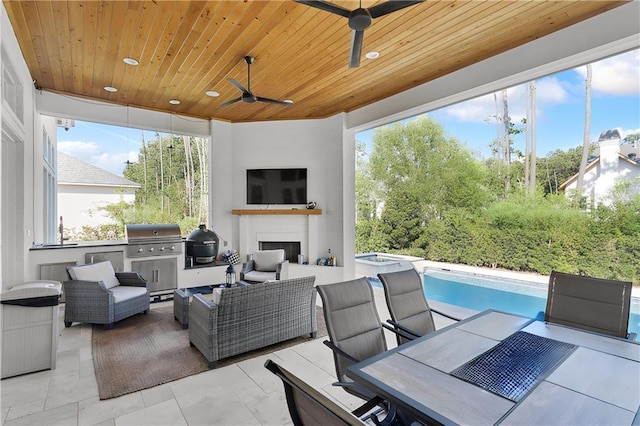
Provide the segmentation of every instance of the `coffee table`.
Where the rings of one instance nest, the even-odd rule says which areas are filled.
[[[180,288],[174,290],[173,299],[174,318],[181,323],[183,329],[188,329],[189,307],[193,294],[212,294],[214,288],[225,288],[227,284],[212,284],[214,285],[209,285],[190,287]],[[244,281],[238,281],[231,287],[242,286],[252,285]]]

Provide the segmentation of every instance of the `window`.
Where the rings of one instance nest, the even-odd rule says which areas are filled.
[[[42,137],[43,147],[43,203],[44,209],[43,226],[45,242],[52,243],[56,241],[57,233],[58,228],[56,224],[57,210],[56,165],[56,152],[55,147],[45,127],[43,127],[43,133]]]
[[[178,223],[183,234],[187,235],[201,223],[206,223],[208,214],[208,138],[202,138],[81,121],[57,118],[58,130],[57,139],[58,161],[57,168],[58,216],[63,216],[65,235],[72,241],[95,240],[121,240],[125,238],[124,231],[126,224],[147,223]]]

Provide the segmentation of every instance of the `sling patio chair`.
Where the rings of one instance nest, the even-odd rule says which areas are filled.
[[[346,425],[351,426],[364,425],[365,423],[358,418],[355,413],[362,409],[361,407],[352,412],[348,412],[317,390],[313,388],[296,376],[270,359],[265,362],[265,367],[280,378],[283,382],[288,409],[294,426],[304,426],[315,425],[319,426],[332,425]]]
[[[455,321],[459,321],[459,319],[430,308],[425,296],[422,281],[417,271],[413,268],[405,270],[377,274],[384,288],[386,302],[391,318],[388,322],[398,329],[407,333],[412,337],[408,338],[401,335],[396,335],[398,345],[435,331],[435,325],[432,313],[433,312]]]
[[[546,322],[569,326],[625,339],[636,340],[636,334],[628,332],[628,327],[630,308],[632,283],[563,273],[555,271],[550,274],[547,301],[544,317]]]
[[[371,391],[348,378],[346,374],[348,366],[384,352],[388,349],[384,333],[385,328],[406,338],[411,338],[408,334],[380,322],[375,304],[373,292],[371,285],[367,278],[363,277],[358,279],[342,282],[317,286],[318,292],[321,296],[326,327],[329,339],[322,342],[332,349],[338,382],[334,383],[335,386],[340,386],[347,392],[367,401],[378,399],[387,412],[387,416],[382,420],[382,424],[408,423],[406,417],[393,406],[384,401]]]

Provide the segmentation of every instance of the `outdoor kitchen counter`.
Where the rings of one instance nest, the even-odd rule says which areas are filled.
[[[54,244],[35,244],[28,249],[31,251],[47,250],[70,249],[79,248],[83,249],[85,248],[108,247],[113,247],[126,246],[127,242],[123,240],[106,240],[102,241],[92,241],[70,242],[66,242],[62,245],[58,243]]]

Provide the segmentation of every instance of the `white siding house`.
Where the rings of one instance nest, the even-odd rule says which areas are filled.
[[[65,229],[79,229],[84,225],[93,227],[102,224],[115,223],[100,207],[110,204],[121,202],[133,203],[135,198],[135,191],[140,185],[125,178],[121,177],[61,152],[58,152],[58,178],[57,182],[58,204],[58,213],[63,219]]]
[[[621,150],[621,138],[617,129],[601,132],[598,143],[598,148],[593,154],[597,157],[587,165],[584,176],[583,193],[593,205],[602,204],[609,204],[612,191],[617,184],[626,181],[631,183],[629,195],[634,196],[640,192],[640,148],[637,144],[633,145],[623,145]],[[559,190],[564,190],[566,196],[570,196],[576,191],[578,174],[576,174],[560,186]]]

